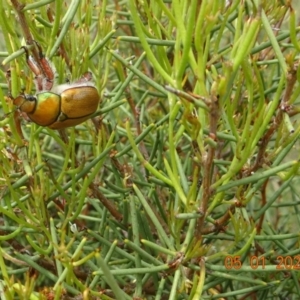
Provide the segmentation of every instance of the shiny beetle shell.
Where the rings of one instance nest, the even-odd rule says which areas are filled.
[[[77,125],[90,118],[92,114],[96,111],[100,100],[99,94],[96,88],[91,84],[84,83],[86,84],[75,84],[71,85],[67,84],[58,86],[53,88],[52,91],[47,91],[39,93],[34,96],[30,95],[21,95],[14,99],[14,104],[18,107],[21,112],[25,112],[30,119],[35,123],[41,126],[46,126],[52,129],[61,129]]]

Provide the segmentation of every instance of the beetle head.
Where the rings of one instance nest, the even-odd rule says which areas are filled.
[[[13,100],[13,104],[17,106],[22,112],[28,113],[32,113],[35,109],[37,101],[37,99],[35,96],[31,95],[27,95],[21,94],[23,95],[20,95]]]

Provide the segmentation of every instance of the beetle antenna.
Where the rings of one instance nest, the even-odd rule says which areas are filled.
[[[18,107],[16,107],[11,111],[9,112],[4,114],[4,117],[8,117],[12,114],[16,112],[18,109]]]

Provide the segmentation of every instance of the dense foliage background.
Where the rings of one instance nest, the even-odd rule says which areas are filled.
[[[0,295],[1,299],[293,299],[299,299],[300,292],[299,203],[299,127],[298,114],[300,110],[299,59],[299,1],[212,1],[208,0],[102,1],[75,0],[65,1],[2,1],[0,7],[0,60],[1,138],[0,191]],[[21,128],[14,117],[16,109],[8,95],[17,96],[22,92],[35,94],[34,75],[26,63],[23,46],[38,59],[36,41],[56,71],[56,84],[75,81],[88,70],[93,73],[93,80],[101,96],[101,102],[93,119],[60,132],[23,120]],[[10,88],[7,81],[8,69],[11,77]]]

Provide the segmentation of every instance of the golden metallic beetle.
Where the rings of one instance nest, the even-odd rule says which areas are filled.
[[[88,119],[96,111],[100,98],[97,89],[91,84],[86,83],[82,84],[76,84],[60,85],[49,91],[42,92],[35,95],[21,95],[14,99],[13,103],[16,105],[21,112],[25,112],[31,121],[41,126],[46,126],[53,129],[60,129],[77,125]]]
[[[41,126],[46,126],[52,129],[61,129],[77,125],[90,118],[93,113],[97,110],[100,99],[99,93],[96,88],[91,82],[92,76],[89,72],[76,82],[71,84],[64,84],[53,87],[54,72],[46,58],[43,55],[40,46],[38,45],[40,52],[40,61],[36,62],[28,53],[27,49],[25,48],[27,63],[36,76],[36,86],[38,93],[35,95],[28,95],[22,94],[12,100],[20,112],[25,113],[31,121]]]

